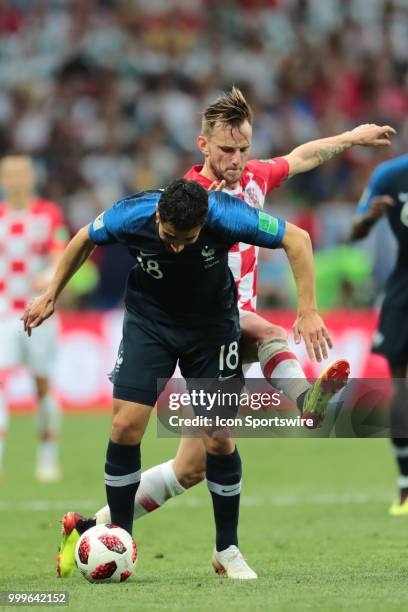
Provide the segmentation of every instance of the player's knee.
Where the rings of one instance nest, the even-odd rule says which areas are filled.
[[[283,327],[265,322],[265,323],[251,331],[251,335],[244,336],[241,346],[241,351],[243,362],[254,362],[258,360],[258,351],[261,346],[273,340],[279,339],[286,342],[288,338],[286,330]]]
[[[225,455],[233,453],[235,448],[235,440],[225,437],[220,437],[218,438],[207,438],[205,442],[206,450],[210,453],[216,455]]]
[[[121,444],[140,444],[143,434],[143,430],[134,419],[132,419],[130,415],[124,414],[119,414],[114,416],[112,423],[111,436],[112,441]]]
[[[183,487],[187,489],[192,487],[202,482],[205,478],[205,464],[202,466],[192,466],[184,471],[181,472],[178,476],[178,481]]]
[[[42,378],[36,378],[35,380],[38,398],[40,400],[42,400],[49,392],[49,380],[46,378],[40,377]]]
[[[197,455],[192,461],[190,456],[188,461],[180,461],[178,456],[173,465],[176,477],[179,483],[185,488],[190,488],[201,482],[205,479],[206,463],[206,454],[204,452]]]
[[[257,339],[258,343],[258,346],[266,342],[276,339],[281,339],[286,341],[288,337],[286,330],[282,327],[274,324],[269,324],[261,329]]]

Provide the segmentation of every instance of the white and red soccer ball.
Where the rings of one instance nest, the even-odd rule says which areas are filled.
[[[131,535],[122,528],[109,524],[101,524],[95,526],[83,533],[76,545],[75,554],[76,564],[80,572],[91,583],[124,582],[132,575],[137,562],[137,549],[136,544]]]

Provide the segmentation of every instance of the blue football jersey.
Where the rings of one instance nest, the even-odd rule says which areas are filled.
[[[161,191],[153,190],[129,196],[119,201],[89,224],[89,236],[96,245],[123,243],[137,260],[129,275],[125,300],[127,308],[164,322],[178,323],[184,325],[201,325],[235,314],[237,298],[235,283],[228,266],[228,251],[237,241],[269,248],[280,247],[285,230],[285,221],[249,206],[239,199],[222,192],[209,192],[209,211],[207,220],[196,242],[187,246],[178,254],[167,250],[164,242],[159,237],[155,214]]]
[[[378,166],[373,173],[357,207],[357,214],[363,215],[370,205],[371,201],[375,196],[388,195],[394,199],[395,205],[387,209],[387,216],[391,229],[397,240],[399,249],[398,260],[405,265],[408,263],[408,155],[403,155],[388,161]]]

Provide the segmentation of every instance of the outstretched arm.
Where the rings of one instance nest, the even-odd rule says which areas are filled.
[[[311,141],[297,147],[290,153],[283,158],[287,160],[289,167],[289,178],[297,174],[309,171],[313,169],[341,153],[356,145],[369,146],[388,146],[392,135],[396,134],[395,129],[390,126],[379,126],[375,124],[364,124],[344,133],[331,137]]]
[[[313,252],[310,238],[307,232],[290,223],[286,223],[286,230],[281,243],[288,257],[296,285],[298,306],[296,320],[293,326],[294,337],[296,344],[300,343],[302,336],[310,359],[320,361],[328,356],[327,348],[332,348],[332,342],[326,327],[317,310],[315,282],[315,274]]]
[[[92,241],[89,236],[88,226],[81,229],[68,244],[59,261],[57,268],[48,288],[43,294],[36,298],[23,314],[22,319],[24,323],[24,329],[30,337],[32,329],[38,326],[53,314],[56,302],[61,292],[71,278],[87,259],[94,249],[95,245]]]

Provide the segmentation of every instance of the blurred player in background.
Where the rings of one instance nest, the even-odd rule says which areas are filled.
[[[58,453],[58,436],[60,425],[60,410],[50,391],[49,379],[51,368],[55,361],[57,333],[56,320],[49,321],[39,332],[34,341],[30,342],[22,330],[20,318],[32,298],[47,286],[53,273],[58,259],[67,242],[68,232],[61,212],[56,204],[37,198],[34,194],[35,175],[31,158],[20,155],[9,155],[0,161],[0,183],[4,198],[0,205],[0,470],[2,465],[4,441],[8,421],[4,392],[6,373],[17,366],[27,365],[34,377],[38,402],[38,427],[39,443],[36,466],[36,478],[41,481],[56,481],[61,476]]]
[[[221,189],[244,200],[248,204],[259,209],[263,208],[265,197],[285,179],[313,169],[355,145],[376,146],[387,146],[395,131],[391,126],[363,125],[339,135],[310,142],[300,146],[284,157],[261,160],[248,160],[251,148],[253,113],[241,91],[234,87],[230,91],[220,97],[206,108],[203,114],[201,134],[197,137],[197,144],[204,157],[203,165],[195,166],[186,173],[186,178],[197,181],[208,189]],[[229,263],[237,286],[242,336],[242,356],[245,363],[260,361],[265,378],[276,388],[282,388],[285,394],[300,407],[310,386],[296,357],[289,347],[286,330],[256,315],[257,247],[237,242],[229,252]],[[160,507],[169,499],[182,493],[187,489],[202,481],[205,473],[205,449],[200,439],[183,438],[181,442],[176,457],[143,473],[135,502],[135,519]],[[309,358],[319,361],[328,354],[323,350],[323,337],[316,335],[311,340],[308,347]],[[63,537],[62,550],[65,550],[65,541],[75,529],[76,513],[70,512],[63,518]],[[96,522],[101,523],[109,522],[109,508],[106,506],[96,513]],[[68,568],[73,562],[73,546],[67,550]],[[326,368],[320,376],[336,376],[336,372]],[[302,321],[314,313],[297,313]],[[295,342],[300,343],[300,337],[295,333]],[[79,535],[72,536],[72,544]]]
[[[400,473],[398,478],[399,498],[390,508],[390,515],[408,515],[408,392],[407,387],[408,345],[408,155],[403,155],[382,164],[375,170],[357,208],[357,216],[353,224],[351,238],[355,240],[366,237],[379,218],[386,216],[398,244],[397,261],[387,283],[384,301],[382,305],[378,330],[374,337],[373,351],[386,357],[394,380],[393,395],[390,408],[391,434],[394,450]]]

